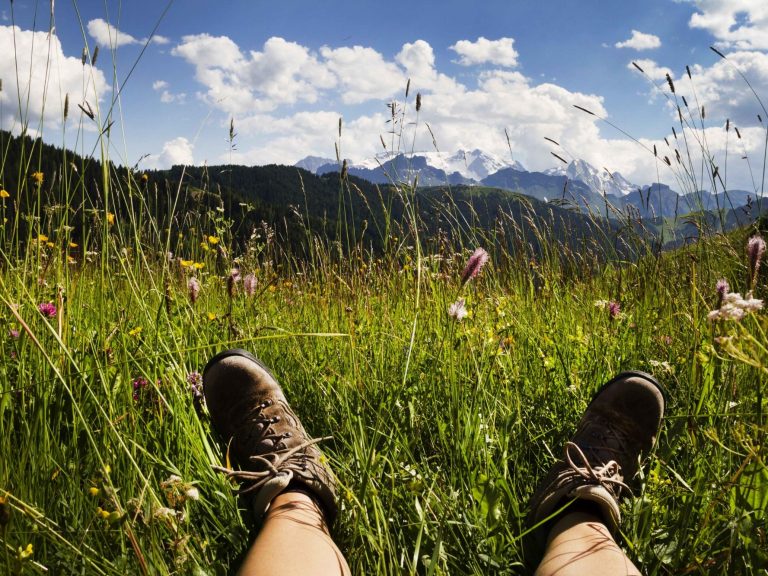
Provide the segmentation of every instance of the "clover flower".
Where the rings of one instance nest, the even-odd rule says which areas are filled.
[[[609,316],[611,320],[618,318],[621,314],[621,307],[619,302],[615,301],[610,301],[607,305]]]
[[[489,260],[490,258],[489,254],[482,248],[477,248],[472,254],[468,260],[461,277],[461,284],[463,285],[478,276],[479,273]]]
[[[55,317],[57,313],[56,305],[47,302],[43,302],[38,305],[38,309],[41,314],[46,317],[51,318]]]
[[[145,378],[141,377],[137,377],[132,381],[133,393],[133,400],[137,402],[139,401],[142,390],[143,390],[148,386],[148,382]]]

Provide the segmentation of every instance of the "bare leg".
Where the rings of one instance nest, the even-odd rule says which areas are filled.
[[[284,492],[274,499],[268,511],[260,532],[248,553],[240,571],[242,576],[324,576],[349,575],[350,571],[345,559],[331,538],[322,511],[310,497],[300,492]]]
[[[545,554],[536,572],[536,576],[604,575],[609,576],[626,575],[637,576],[641,574],[616,543],[601,518],[588,512],[578,511],[565,514],[557,520],[550,531]]]

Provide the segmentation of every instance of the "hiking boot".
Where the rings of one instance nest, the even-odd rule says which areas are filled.
[[[554,464],[531,498],[528,525],[534,526],[544,521],[573,498],[589,502],[601,513],[607,527],[615,533],[621,523],[619,501],[631,491],[630,486],[639,468],[641,460],[653,448],[661,424],[665,403],[661,387],[653,377],[643,372],[623,372],[611,380],[598,391],[587,408],[573,437],[566,443],[563,458]],[[538,530],[536,537],[540,544],[547,537],[546,530]]]
[[[227,445],[227,461],[240,470],[218,467],[213,467],[241,483],[238,494],[249,496],[256,519],[260,524],[274,497],[287,490],[298,490],[311,496],[324,509],[326,522],[330,527],[337,514],[334,476],[322,461],[322,456],[316,444],[325,438],[311,440],[297,417],[289,406],[280,386],[268,369],[254,356],[245,350],[231,349],[218,354],[209,361],[203,372],[204,393],[214,429]]]

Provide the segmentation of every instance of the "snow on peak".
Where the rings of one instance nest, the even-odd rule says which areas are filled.
[[[599,194],[611,194],[617,196],[624,196],[638,188],[625,179],[617,172],[611,173],[606,169],[599,170],[583,160],[573,160],[568,166],[564,173],[569,179],[583,181],[590,189]]]

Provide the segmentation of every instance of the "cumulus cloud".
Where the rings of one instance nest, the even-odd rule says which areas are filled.
[[[134,44],[144,44],[148,42],[149,38],[137,38],[118,29],[103,19],[91,19],[87,25],[87,29],[90,36],[101,46],[118,48],[122,46]],[[152,37],[151,42],[159,44],[167,44],[171,41],[164,36],[156,35]]]
[[[695,0],[695,4],[697,11],[692,14],[688,26],[706,30],[716,38],[721,47],[739,49],[745,49],[768,50],[768,4],[763,0]]]
[[[169,90],[170,86],[168,82],[163,80],[158,80],[153,82],[152,86],[153,90],[160,93],[160,101],[167,104],[174,103],[184,103],[186,100],[186,93],[179,93],[177,94],[173,93]]]
[[[515,40],[511,38],[501,38],[497,40],[489,40],[483,37],[479,37],[477,41],[473,42],[466,40],[461,40],[449,47],[460,56],[458,63],[465,66],[481,64],[492,64],[505,67],[516,67],[518,54],[513,45]]]
[[[616,48],[630,48],[638,51],[643,50],[655,49],[661,47],[661,41],[659,37],[652,34],[643,33],[636,30],[633,30],[630,38],[624,41],[618,42],[615,45]]]
[[[228,38],[203,35],[185,37],[172,53],[192,64],[204,99],[225,112],[221,128],[234,116],[239,135],[238,148],[231,159],[242,164],[293,163],[309,154],[335,158],[335,144],[341,144],[340,156],[359,161],[405,149],[424,152],[479,148],[502,157],[517,160],[533,171],[554,167],[550,137],[563,145],[556,151],[568,159],[581,158],[598,167],[616,171],[641,185],[659,178],[674,185],[675,173],[648,150],[667,146],[662,136],[657,141],[643,141],[647,150],[573,105],[584,107],[601,117],[611,116],[599,95],[573,91],[553,83],[537,81],[510,67],[511,59],[497,58],[496,64],[462,74],[461,81],[443,73],[432,45],[422,39],[407,43],[391,58],[367,46],[323,47],[318,52],[281,38],[271,38],[257,51],[246,51]],[[708,124],[714,127],[708,152],[719,163],[727,140],[716,136],[727,114],[740,127],[742,138],[737,144],[733,129],[729,133],[731,156],[759,154],[759,146],[753,142],[754,121],[748,124],[732,107],[750,111],[749,94],[724,60],[709,67],[691,66],[699,99],[706,100]],[[728,57],[751,77],[760,93],[768,92],[767,55],[746,51]],[[676,80],[678,98],[685,94],[693,109],[696,105],[687,77],[677,78],[671,70],[650,59],[636,60],[661,90],[666,90],[666,73]],[[728,171],[732,183],[748,187],[741,170]],[[416,92],[422,93],[422,107],[416,123],[412,105]],[[402,106],[403,91],[408,78],[411,82],[410,106]],[[398,99],[396,122],[382,104]],[[494,57],[476,52],[473,61],[490,64]],[[343,114],[341,104],[365,105]],[[222,150],[221,156],[211,161],[230,162],[229,152]],[[344,115],[342,137],[338,138],[338,121]],[[690,143],[704,137],[690,132]],[[156,90],[170,90],[170,86],[159,84]],[[674,150],[663,152],[672,159]],[[672,134],[666,137],[673,147]]]
[[[0,53],[9,57],[0,57],[0,76],[3,80],[3,89],[0,93],[6,115],[2,120],[5,130],[12,126],[16,131],[23,122],[34,128],[41,124],[48,127],[59,127],[63,121],[64,101],[68,93],[70,101],[70,120],[74,115],[77,104],[88,101],[94,108],[109,87],[101,70],[83,65],[80,56],[66,56],[59,39],[55,34],[23,30],[18,27],[0,26]],[[23,111],[18,110],[19,99],[23,102]]]
[[[194,164],[193,144],[186,137],[178,137],[164,143],[162,150],[159,155],[152,155],[147,158],[146,163],[146,168],[159,169],[167,169],[174,165],[189,165]]]

